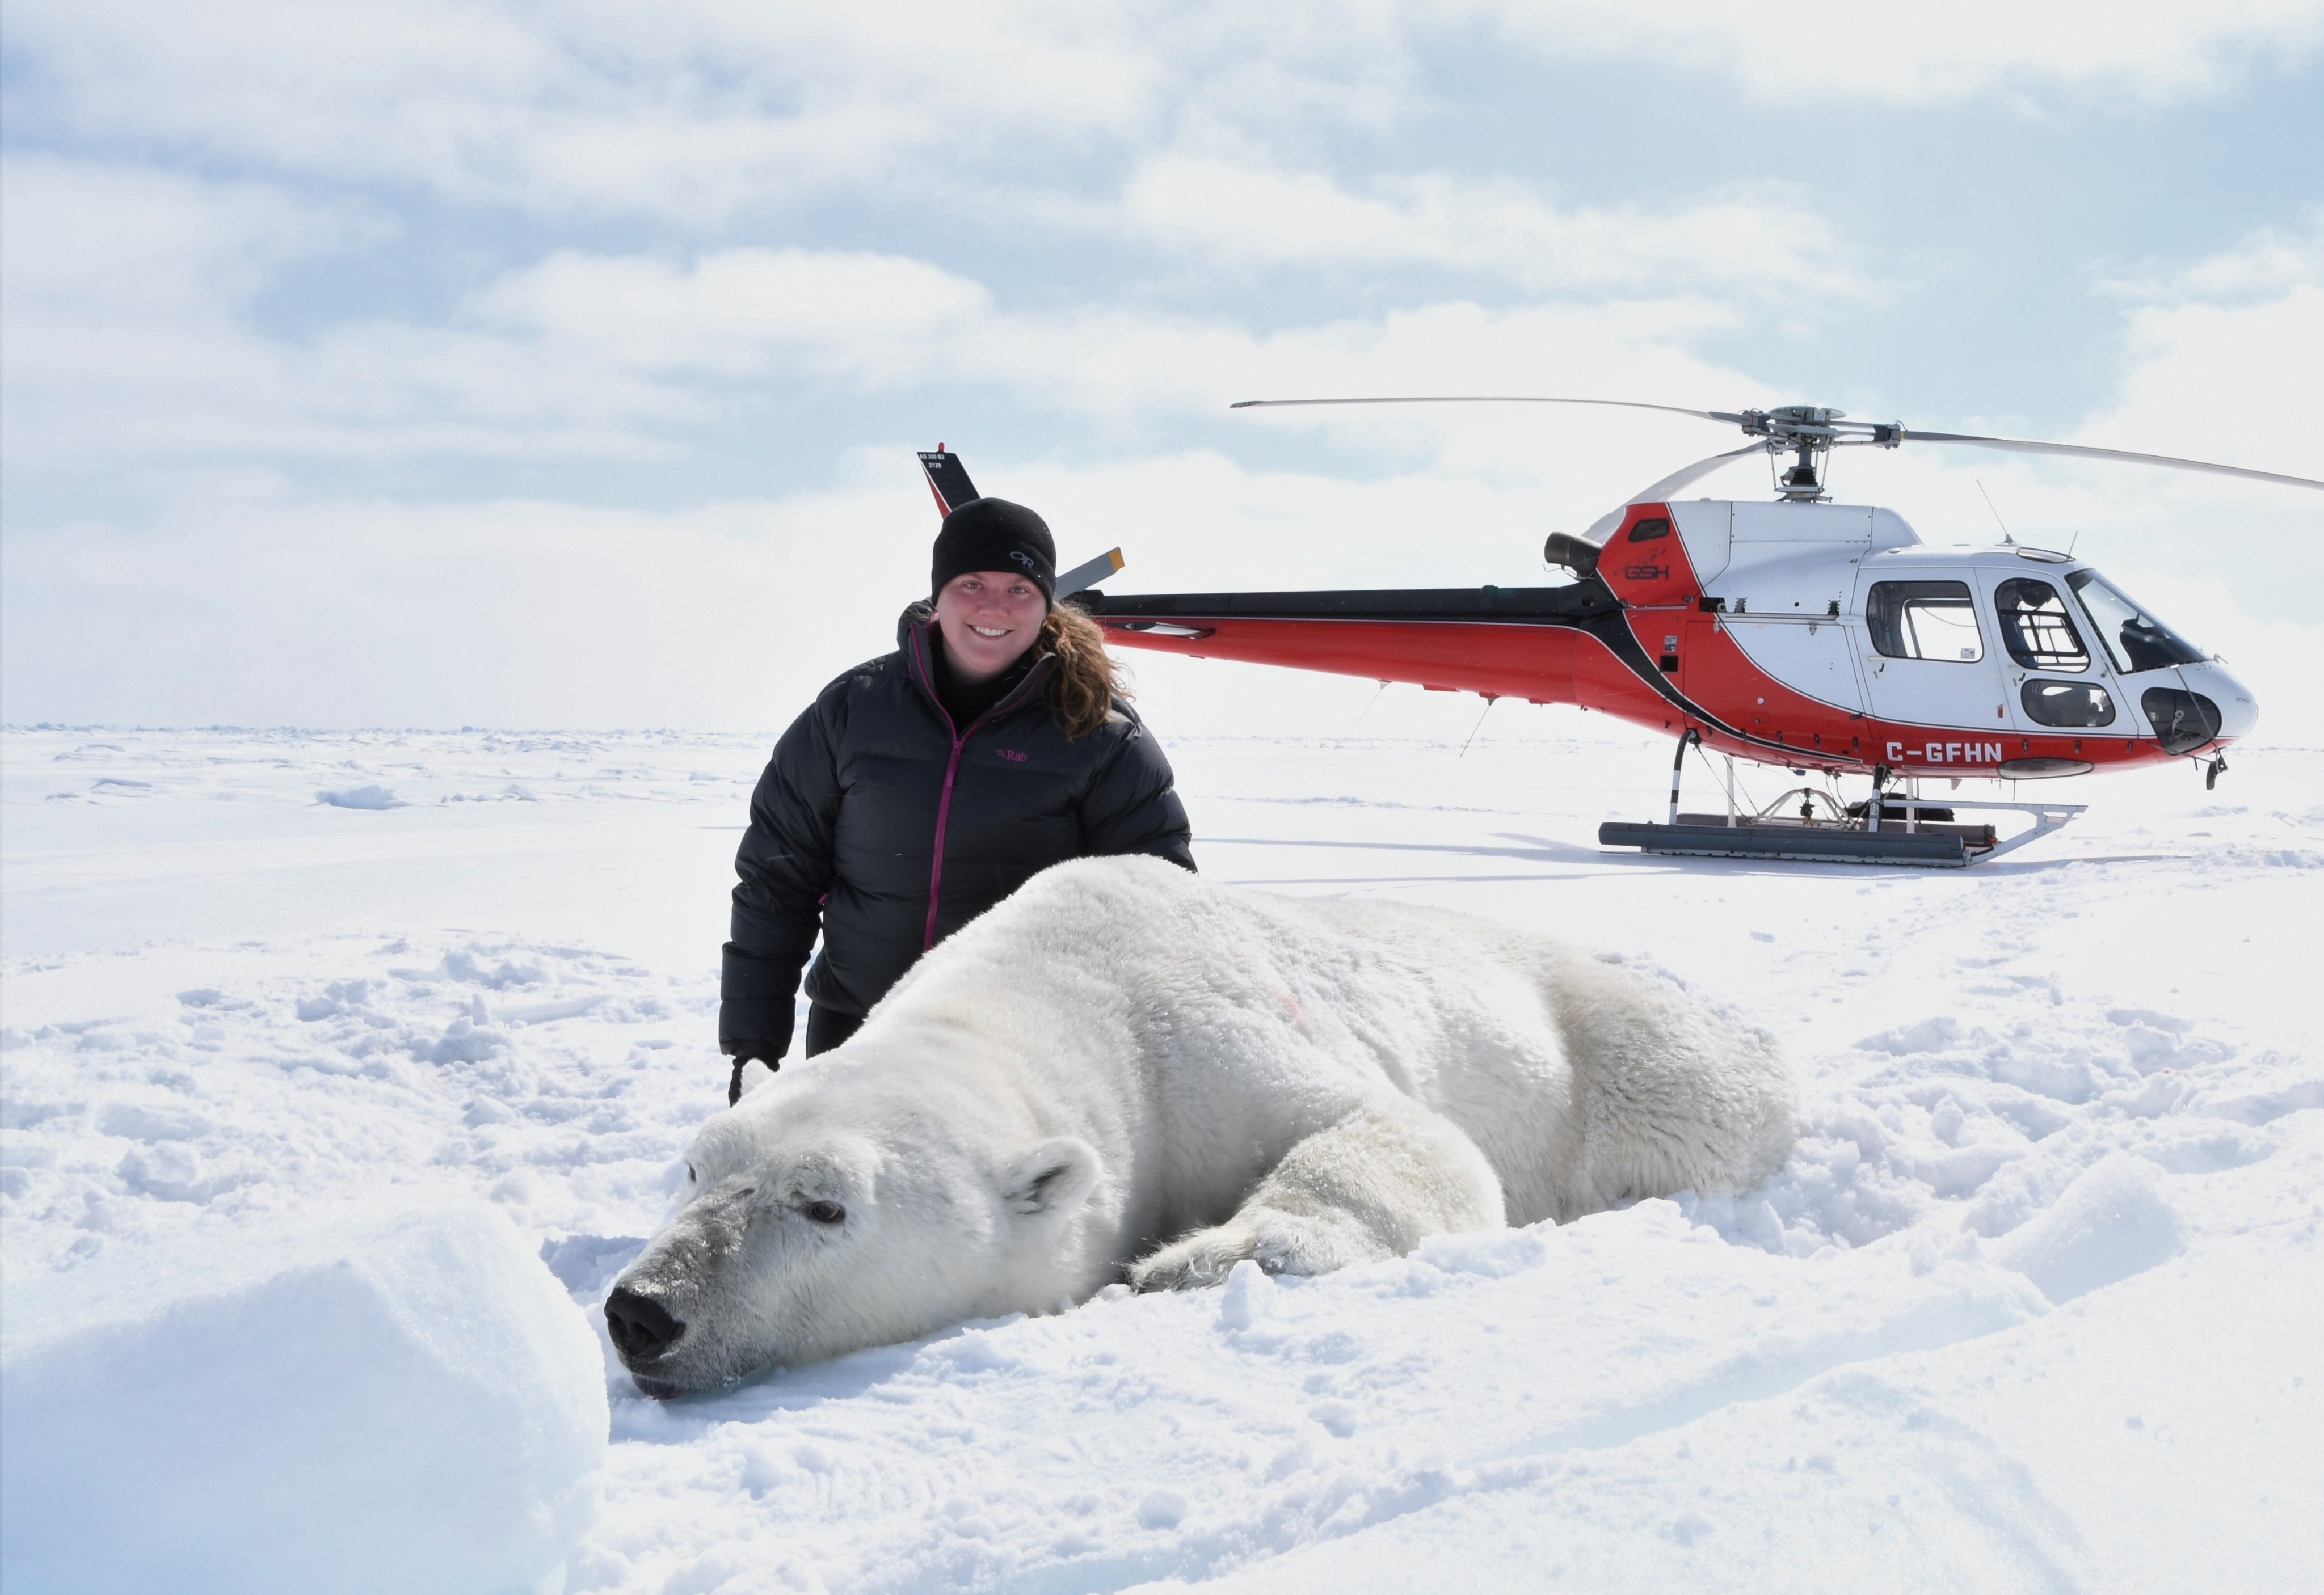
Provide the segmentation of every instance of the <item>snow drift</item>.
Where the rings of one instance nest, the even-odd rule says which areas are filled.
[[[491,1595],[551,1579],[594,1511],[609,1420],[597,1347],[564,1291],[497,1209],[478,1205],[236,1231],[106,1261],[11,1294],[0,1389],[0,1500],[12,1592],[195,1591]]]

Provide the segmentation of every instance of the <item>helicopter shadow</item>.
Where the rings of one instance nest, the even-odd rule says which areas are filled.
[[[1817,861],[1724,858],[1572,848],[1572,844],[1518,834],[1502,833],[1508,839],[1539,845],[1561,847],[1585,853],[1607,868],[1684,875],[1797,877],[1802,876],[1857,880],[1874,879],[1909,879],[1931,873],[1928,870],[1907,867],[1884,867]]]
[[[1595,864],[1600,859],[1594,851],[1545,839],[1509,838],[1527,844],[1522,846],[1360,841],[1238,836],[1202,838],[1196,845],[1284,847],[1508,860],[1548,865]],[[1268,877],[1231,877],[1232,884],[1253,887],[1395,885],[1542,882],[1585,879],[1587,872],[1568,868],[1503,873],[1453,872],[1384,875],[1322,874]]]
[[[1515,833],[1499,833],[1500,840],[1518,845],[1239,836],[1203,838],[1196,845],[1242,845],[1434,855],[1450,858],[1500,859],[1563,867],[1503,873],[1456,872],[1379,875],[1323,874],[1297,876],[1231,878],[1233,884],[1256,887],[1516,883],[1582,880],[1618,871],[1672,864],[1680,861],[1611,853],[1585,845]]]

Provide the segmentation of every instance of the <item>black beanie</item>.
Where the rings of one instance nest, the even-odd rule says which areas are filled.
[[[1005,500],[987,497],[973,500],[946,514],[933,549],[932,596],[957,576],[973,571],[1015,571],[1028,576],[1038,585],[1046,600],[1054,601],[1056,582],[1055,543],[1046,522],[1033,511]]]

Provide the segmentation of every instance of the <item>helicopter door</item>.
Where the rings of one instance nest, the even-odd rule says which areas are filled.
[[[1976,592],[1968,582],[1955,579],[1884,579],[1868,583],[1862,605],[1870,648],[1861,658],[1871,714],[1891,724],[1999,733],[2010,724],[2005,709],[2000,669],[1979,622]]]
[[[1996,570],[1979,573],[1989,592],[1989,612],[1997,621],[2006,661],[2003,670],[2006,711],[2011,727],[2022,735],[2135,735],[2138,728],[2126,714],[2110,671],[2079,628],[2059,585],[2044,576],[2010,576]]]

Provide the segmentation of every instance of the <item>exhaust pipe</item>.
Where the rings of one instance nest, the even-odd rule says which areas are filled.
[[[1547,537],[1544,550],[1544,558],[1549,565],[1570,569],[1578,579],[1587,579],[1595,574],[1601,550],[1601,546],[1576,534],[1555,532]]]

